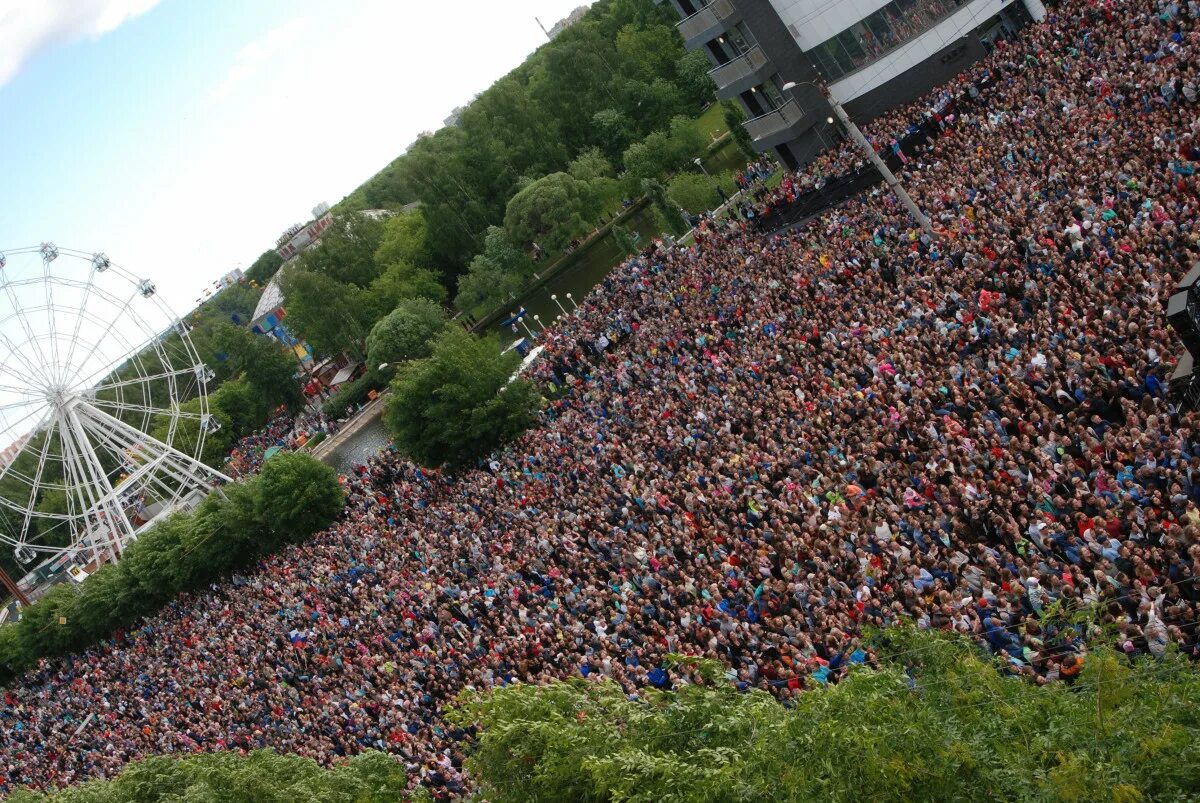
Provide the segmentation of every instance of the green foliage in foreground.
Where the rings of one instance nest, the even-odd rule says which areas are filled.
[[[385,421],[394,435],[397,448],[415,462],[432,467],[443,465],[459,466],[484,456],[493,449],[522,432],[532,423],[538,400],[537,390],[525,379],[511,379],[522,359],[514,351],[502,355],[496,338],[479,338],[454,327],[448,327],[434,342],[432,354],[428,358],[407,362],[398,371],[386,409]]]
[[[225,486],[223,495],[213,493],[193,512],[175,514],[142,534],[126,548],[120,563],[104,565],[81,585],[61,583],[24,611],[20,622],[0,626],[0,680],[6,680],[43,658],[83,649],[153,613],[181,592],[197,590],[287,544],[299,542],[328,526],[343,508],[342,490],[333,469],[304,454],[281,454],[266,462],[258,477]]]
[[[257,750],[244,755],[234,752],[192,755],[184,757],[157,756],[132,763],[115,779],[93,781],[83,785],[50,793],[19,791],[8,798],[11,803],[153,803],[160,801],[220,801],[226,803],[388,803],[409,799],[404,766],[381,752],[367,752],[334,769],[325,770],[312,760],[293,755],[280,755],[271,750]],[[427,799],[427,795],[419,793],[415,797]]]
[[[645,691],[634,701],[614,682],[569,681],[540,686],[513,685],[466,698],[452,718],[484,725],[470,765],[482,796],[489,801],[559,800],[620,801],[703,800],[883,801],[1006,800],[1106,801],[1196,800],[1200,789],[1200,671],[1180,656],[1131,663],[1108,648],[1093,652],[1075,685],[1039,686],[1004,674],[971,644],[955,638],[903,630],[881,636],[880,669],[860,669],[835,687],[802,693],[789,709],[764,692],[738,693],[715,664],[675,662],[675,675],[694,681],[674,692]]]

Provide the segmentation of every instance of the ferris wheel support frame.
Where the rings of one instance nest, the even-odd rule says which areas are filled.
[[[86,523],[94,519],[104,535],[103,550],[111,561],[119,560],[124,547],[137,538],[137,528],[130,519],[120,499],[125,490],[138,487],[143,479],[154,480],[157,472],[163,472],[179,485],[173,490],[159,481],[162,488],[170,494],[168,506],[176,504],[189,491],[209,491],[232,478],[96,407],[77,393],[58,399],[59,430],[72,477],[83,480],[76,487]],[[127,453],[133,449],[138,453],[138,465],[117,484],[110,483],[93,441],[115,454]],[[95,558],[101,558],[94,538],[88,537]],[[98,487],[103,493],[98,496],[92,492]]]

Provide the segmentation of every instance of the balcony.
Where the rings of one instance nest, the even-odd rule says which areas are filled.
[[[768,73],[769,62],[765,54],[759,46],[755,45],[744,54],[733,60],[710,71],[709,74],[717,87],[718,96],[723,100],[730,99],[752,87],[762,83]]]
[[[746,121],[742,124],[753,140],[755,148],[760,152],[795,138],[806,128],[806,116],[796,100],[788,100],[780,108]]]
[[[699,11],[677,23],[677,29],[684,40],[686,48],[690,50],[699,47],[723,33],[735,18],[737,10],[732,0],[715,0]]]

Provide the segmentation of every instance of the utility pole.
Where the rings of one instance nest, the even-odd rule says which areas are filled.
[[[920,209],[877,153],[831,92],[827,85],[822,83],[818,86],[838,119],[846,129],[851,138],[884,178],[889,188],[900,200],[910,215],[926,234],[935,236],[930,220]]]
[[[0,583],[22,606],[27,607],[31,604],[27,595],[21,590],[17,584],[3,568],[0,568]]]

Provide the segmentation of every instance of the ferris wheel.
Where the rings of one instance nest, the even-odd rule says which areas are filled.
[[[19,563],[30,569],[51,562],[81,569],[116,560],[147,523],[184,503],[195,501],[228,478],[200,461],[206,435],[220,428],[209,412],[206,387],[215,376],[198,355],[187,328],[158,295],[154,283],[122,269],[102,253],[87,253],[45,244],[0,252],[0,545],[12,550]]]

